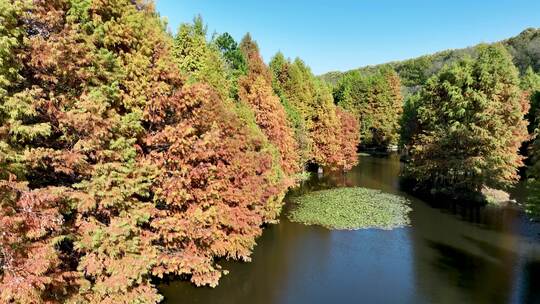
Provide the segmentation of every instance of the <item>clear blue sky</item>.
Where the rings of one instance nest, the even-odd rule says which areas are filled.
[[[168,18],[170,30],[175,31],[180,23],[191,21],[195,15],[201,14],[210,32],[228,32],[238,40],[248,31],[258,43],[266,62],[280,49],[288,58],[301,57],[316,74],[337,70],[342,71],[362,66],[409,58],[446,49],[467,47],[482,42],[492,42],[516,35],[528,27],[540,27],[540,0],[371,0],[291,0],[287,1],[265,0],[156,0],[159,13]]]

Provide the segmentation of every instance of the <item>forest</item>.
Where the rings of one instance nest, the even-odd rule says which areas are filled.
[[[274,222],[280,211],[285,192],[301,180],[308,164],[316,164],[329,170],[347,170],[357,163],[358,123],[353,115],[335,105],[330,87],[316,78],[301,60],[290,61],[278,54],[270,67],[263,62],[256,42],[247,34],[239,44],[226,32],[208,41],[202,18],[181,26],[174,37],[166,31],[166,26],[151,4],[137,1],[5,1],[1,2],[0,152],[1,203],[0,214],[0,299],[4,302],[29,303],[47,302],[154,303],[161,299],[150,280],[167,276],[188,277],[194,284],[215,286],[223,271],[215,261],[221,258],[247,261],[264,224]]]
[[[358,148],[385,150],[399,147],[407,161],[402,177],[412,181],[414,190],[474,202],[487,200],[484,189],[506,189],[525,177],[532,189],[540,189],[540,142],[537,138],[540,97],[539,30],[529,29],[514,39],[461,51],[449,51],[408,61],[361,69],[329,77],[317,77],[301,58],[290,59],[280,51],[265,64],[256,41],[248,32],[239,42],[226,32],[210,35],[200,15],[172,32],[151,2],[139,0],[0,0],[0,303],[156,303],[163,300],[155,285],[160,280],[174,278],[189,281],[197,286],[216,286],[227,271],[220,265],[223,260],[248,261],[265,227],[278,222],[286,194],[307,179],[314,167],[341,175],[358,164]]]

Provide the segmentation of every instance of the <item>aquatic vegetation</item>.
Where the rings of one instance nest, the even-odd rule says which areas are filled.
[[[353,188],[342,188],[318,191],[301,196],[293,200],[298,205],[288,215],[289,219],[294,222],[303,223],[309,225],[320,225],[332,229],[364,229],[368,228],[389,229],[408,226],[410,222],[408,216],[410,211],[409,202],[406,198],[372,189],[355,187]]]

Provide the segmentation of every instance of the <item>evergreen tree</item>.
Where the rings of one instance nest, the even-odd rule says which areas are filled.
[[[213,39],[212,43],[218,48],[222,55],[224,59],[227,66],[227,70],[229,71],[228,76],[231,84],[230,89],[230,96],[234,99],[238,99],[238,80],[241,76],[246,75],[248,70],[247,65],[246,59],[240,49],[237,43],[229,33],[223,33]]]
[[[188,75],[188,83],[204,82],[216,89],[222,99],[228,98],[231,84],[231,80],[226,73],[225,62],[217,45],[207,42],[206,38],[207,28],[204,24],[201,16],[198,16],[194,19],[192,24],[186,23],[181,24],[174,39],[174,44],[173,53],[177,63],[184,75]]]
[[[537,118],[539,114],[540,100],[540,74],[536,74],[530,66],[524,74],[521,79],[521,88],[528,94],[530,102],[530,109],[526,117],[529,122],[528,128],[530,133],[532,134],[538,126]]]
[[[528,103],[519,87],[518,73],[507,51],[500,45],[482,47],[476,60],[467,59],[444,69],[429,80],[420,93],[415,110],[418,121],[417,131],[412,137],[412,158],[406,173],[414,178],[420,187],[443,192],[454,196],[479,193],[483,186],[501,188],[515,183],[519,178],[517,171],[522,164],[523,157],[517,153],[521,144],[527,137],[526,123],[524,116],[528,109]]]
[[[395,71],[389,68],[383,68],[369,75],[362,75],[357,71],[346,74],[339,82],[334,91],[334,97],[338,105],[358,116],[360,122],[361,138],[363,145],[384,148],[391,144],[397,144],[399,131],[399,122],[403,109],[403,99],[401,93],[401,85],[399,77]]]

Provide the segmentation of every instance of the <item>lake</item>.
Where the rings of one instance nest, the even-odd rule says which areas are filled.
[[[197,287],[183,280],[160,284],[159,288],[167,303],[361,303],[540,303],[540,225],[530,221],[519,206],[462,207],[458,204],[441,206],[436,202],[427,202],[413,198],[400,190],[399,175],[401,164],[397,155],[378,157],[362,155],[358,166],[344,175],[314,176],[300,187],[290,192],[286,199],[313,190],[347,186],[362,186],[405,196],[411,200],[411,226],[387,231],[374,229],[350,231],[336,231],[289,222],[285,216],[290,205],[286,205],[279,224],[268,226],[258,241],[250,263],[227,261],[221,263],[230,273],[222,278],[217,288]],[[518,186],[513,194],[519,203],[525,195],[523,188]]]

